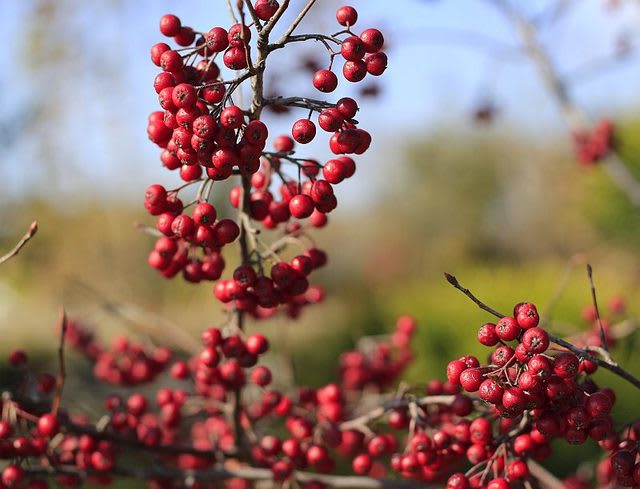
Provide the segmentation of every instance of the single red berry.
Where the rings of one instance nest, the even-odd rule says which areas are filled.
[[[362,453],[358,455],[353,459],[352,463],[352,467],[354,472],[359,475],[363,475],[368,474],[372,467],[372,460],[370,455]]]
[[[338,9],[336,13],[336,18],[339,24],[345,26],[353,26],[357,22],[358,16],[357,10],[350,6],[343,6]]]
[[[481,370],[477,368],[468,368],[459,375],[460,383],[463,389],[468,392],[476,392],[479,388],[484,379],[483,375]]]
[[[447,479],[446,489],[470,489],[471,487],[469,480],[463,473],[454,473]]]
[[[510,483],[504,478],[500,477],[492,480],[488,483],[487,488],[488,489],[510,489],[511,487]]]
[[[213,52],[222,52],[229,46],[228,33],[224,28],[220,27],[214,27],[209,31],[205,37],[205,40],[207,49]]]
[[[272,18],[277,11],[279,7],[279,3],[275,0],[258,0],[255,2],[254,9],[257,16],[262,20],[267,21]]]
[[[37,425],[38,431],[41,435],[48,438],[52,437],[57,434],[60,426],[60,424],[56,416],[50,413],[42,415],[39,419]]]
[[[350,36],[343,41],[341,45],[341,56],[348,61],[358,61],[362,59],[366,52],[365,46],[363,42],[359,37],[355,36]]]
[[[180,20],[177,16],[170,14],[166,14],[161,17],[160,22],[160,31],[164,36],[171,37],[178,35],[182,26]]]
[[[382,34],[378,29],[371,28],[367,29],[360,34],[360,38],[362,41],[367,53],[374,53],[379,51],[383,47],[384,43],[384,38]]]
[[[516,318],[519,326],[523,329],[527,329],[532,328],[537,326],[539,322],[539,315],[537,309],[535,305],[531,303],[520,303],[517,307],[517,312],[514,317]]]
[[[6,466],[2,472],[1,481],[8,488],[18,487],[23,480],[25,475],[24,470],[20,466],[11,464],[11,465]]]
[[[351,82],[358,82],[364,79],[367,73],[368,68],[368,64],[361,60],[354,61],[346,61],[343,67],[343,75],[345,79]]]
[[[252,371],[251,375],[251,379],[253,383],[261,387],[265,387],[270,384],[272,380],[272,376],[271,372],[267,367],[263,366],[258,366]]]
[[[452,360],[447,366],[446,370],[447,378],[450,383],[454,385],[460,385],[460,378],[463,371],[468,367],[462,361],[458,360]]]
[[[242,70],[248,66],[247,57],[247,52],[245,46],[239,45],[241,46],[232,46],[228,48],[225,52],[223,56],[223,62],[227,68],[234,70]]]
[[[383,74],[387,69],[388,59],[386,54],[382,52],[376,52],[365,57],[364,62],[366,66],[366,72],[374,76],[379,76]]]
[[[251,38],[251,32],[248,26],[239,23],[235,24],[229,29],[228,34],[229,46],[239,46],[248,45]]]
[[[504,390],[502,386],[498,382],[493,379],[485,379],[481,384],[478,391],[478,394],[480,398],[488,402],[496,405],[501,403],[503,398]]]
[[[315,137],[316,133],[316,129],[315,124],[311,121],[307,119],[300,119],[293,124],[292,129],[292,135],[294,140],[302,144],[306,144],[312,141]]]
[[[27,354],[22,350],[13,350],[9,356],[9,362],[13,367],[18,367],[27,363],[28,359]]]
[[[496,332],[496,325],[492,323],[486,323],[479,329],[477,337],[480,343],[486,346],[494,346],[499,343],[499,338]]]
[[[499,338],[503,341],[512,341],[516,339],[520,333],[521,330],[515,318],[507,316],[502,318],[497,322],[496,327],[496,333]]]
[[[336,75],[330,70],[323,69],[316,72],[313,78],[313,84],[316,89],[322,92],[326,93],[333,92],[336,88],[338,84],[338,79]]]
[[[311,197],[303,194],[295,195],[290,201],[288,206],[292,216],[299,219],[303,219],[309,217],[313,213],[314,207],[313,201]]]
[[[566,379],[575,377],[579,372],[579,360],[573,353],[569,352],[559,353],[554,359],[552,365],[553,369],[553,373],[559,377]]]
[[[548,333],[544,329],[536,327],[531,327],[530,329],[526,329],[521,340],[521,344],[525,347],[527,351],[533,354],[540,354],[547,350],[550,341]]]
[[[355,100],[348,97],[344,97],[339,100],[336,104],[336,108],[342,116],[342,117],[346,119],[350,119],[354,118],[358,110],[358,106]]]

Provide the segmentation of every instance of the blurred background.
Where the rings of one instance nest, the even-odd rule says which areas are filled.
[[[416,361],[404,377],[413,384],[444,377],[445,362],[466,353],[487,354],[475,340],[476,329],[489,318],[443,280],[446,270],[500,311],[508,311],[519,300],[535,301],[544,314],[553,301],[554,331],[569,334],[585,328],[579,313],[591,301],[585,263],[593,264],[600,301],[623,295],[631,317],[640,313],[640,215],[599,167],[583,168],[575,160],[571,137],[554,102],[522,48],[515,28],[486,1],[352,0],[360,13],[359,28],[378,27],[386,34],[390,63],[385,76],[353,87],[342,81],[336,96],[357,96],[360,102],[359,122],[375,137],[370,151],[358,160],[357,176],[336,187],[340,207],[330,216],[330,226],[315,233],[319,246],[329,252],[330,264],[316,279],[327,291],[326,303],[308,309],[297,323],[280,316],[253,329],[266,331],[277,346],[286,343],[297,361],[299,382],[317,385],[330,379],[339,353],[363,335],[389,332],[398,314],[414,314],[420,325],[415,344]],[[123,332],[141,335],[131,315],[156,328],[156,341],[169,321],[196,337],[203,328],[220,322],[222,313],[209,284],[192,285],[178,279],[167,282],[145,264],[153,240],[133,229],[136,221],[152,224],[142,205],[144,189],[153,182],[178,187],[179,177],[161,167],[158,148],[146,139],[146,117],[158,104],[152,84],[157,68],[149,61],[149,46],[163,40],[157,29],[158,18],[167,11],[179,15],[184,23],[202,31],[229,23],[224,1],[110,0],[1,0],[0,27],[6,38],[0,57],[0,249],[8,250],[35,218],[41,231],[20,255],[0,268],[0,325],[2,354],[21,344],[41,354],[43,363],[52,358],[57,338],[52,329],[61,305],[107,339]],[[570,94],[594,123],[604,116],[616,120],[619,151],[632,172],[640,177],[640,4],[635,1],[575,0],[512,0],[512,4],[539,22],[539,35],[559,74],[570,83]],[[285,95],[313,93],[310,73],[300,69],[304,61],[323,55],[322,46],[299,47],[300,57],[275,55],[267,89]],[[299,31],[335,31],[335,1],[320,1]],[[640,396],[606,374],[598,374],[621,389],[620,420],[631,415]],[[632,336],[615,354],[636,375],[640,374],[638,344]],[[289,131],[296,114],[269,116],[272,137]],[[304,154],[329,158],[324,138]],[[589,445],[572,454],[576,460],[595,448]],[[214,199],[224,208],[226,195],[214,192]],[[292,0],[294,10],[304,2]]]

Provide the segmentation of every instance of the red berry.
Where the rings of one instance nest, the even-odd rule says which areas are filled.
[[[180,19],[176,16],[171,14],[166,14],[161,17],[160,22],[160,31],[164,36],[171,37],[178,35],[180,32],[181,27],[181,23]]]
[[[383,46],[384,42],[384,38],[382,34],[378,29],[371,28],[367,29],[360,34],[360,38],[362,41],[367,53],[374,53],[379,51]]]
[[[338,9],[336,13],[336,18],[339,24],[345,26],[353,26],[356,22],[358,18],[358,14],[356,10],[352,7],[348,6],[343,6]]]
[[[365,46],[361,39],[356,36],[350,36],[343,41],[341,45],[341,56],[348,61],[358,61],[362,59],[366,52]]]
[[[496,325],[492,323],[486,323],[479,329],[477,337],[480,343],[486,346],[494,346],[499,343],[499,338],[496,332]]]
[[[517,312],[515,315],[519,326],[523,329],[527,329],[532,328],[537,326],[539,322],[539,315],[537,309],[535,305],[530,303],[520,303],[517,308]]]
[[[553,368],[553,373],[559,377],[566,379],[575,377],[579,372],[579,359],[572,353],[566,352],[560,354],[554,358],[552,366]]]
[[[299,219],[303,219],[309,217],[313,213],[314,207],[313,201],[311,197],[307,195],[302,194],[298,194],[291,199],[289,203],[289,209],[292,216]]]
[[[300,119],[293,124],[292,129],[292,135],[294,140],[302,144],[306,144],[312,141],[315,137],[316,133],[316,129],[315,124],[311,121],[307,119]]]
[[[343,75],[348,81],[353,82],[358,82],[364,79],[367,73],[368,68],[368,64],[361,60],[354,61],[346,61],[343,67]]]
[[[352,463],[352,467],[354,472],[359,475],[363,475],[368,474],[372,467],[372,460],[370,455],[366,454],[359,454],[353,459]]]
[[[335,90],[338,84],[338,79],[336,75],[330,70],[320,70],[316,72],[313,78],[313,84],[316,89],[322,92],[327,93],[331,92]]]
[[[388,59],[386,54],[382,52],[377,52],[366,56],[364,62],[366,66],[366,72],[374,76],[380,76],[386,71],[387,67]]]
[[[518,336],[520,332],[520,328],[517,323],[516,319],[512,317],[507,316],[500,319],[496,325],[496,333],[499,338],[503,341],[511,341],[515,340]]]
[[[279,3],[275,0],[256,0],[254,7],[256,14],[261,20],[268,21],[275,14],[279,7]]]
[[[526,329],[521,340],[521,344],[525,347],[527,351],[533,354],[540,354],[547,350],[549,343],[549,335],[544,329],[536,327],[531,327],[530,329]]]
[[[39,418],[37,423],[38,431],[41,435],[48,438],[52,437],[57,434],[60,426],[60,424],[56,416],[52,414],[44,414]]]

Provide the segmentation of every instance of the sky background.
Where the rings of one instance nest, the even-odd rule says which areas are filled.
[[[84,2],[77,0],[1,0],[0,5],[0,27],[7,41],[0,55],[0,126],[3,135],[0,151],[0,202],[14,202],[36,194],[62,203],[75,198],[140,200],[145,186],[156,181],[174,187],[179,177],[159,167],[159,149],[146,139],[146,115],[158,107],[152,81],[158,70],[149,60],[149,46],[165,40],[157,30],[158,18],[169,11],[180,16],[184,24],[205,31],[216,25],[230,26],[224,0],[195,1],[145,0]],[[373,25],[383,29],[389,44],[390,67],[380,81],[382,96],[360,102],[359,122],[375,136],[371,152],[359,159],[359,178],[342,185],[339,196],[352,210],[369,204],[377,186],[385,182],[389,171],[401,163],[403,146],[407,140],[424,138],[443,127],[459,131],[462,138],[474,129],[470,115],[478,104],[491,99],[501,114],[491,131],[523,132],[540,141],[562,134],[564,127],[552,99],[547,95],[527,57],[518,52],[517,32],[486,0],[398,0],[394,2],[353,0],[352,4],[361,10],[356,32]],[[613,10],[605,0],[567,1],[571,6],[562,18],[547,24],[540,33],[561,74],[582,73],[570,91],[594,120],[602,115],[632,115],[639,105],[640,58],[633,53],[623,61],[580,72],[585,66],[599,67],[598,60],[609,57],[621,36],[637,45],[640,32],[640,5],[629,0]],[[309,73],[296,74],[296,50],[323,55],[321,45],[295,46],[287,54],[274,56],[273,71],[285,74],[277,84],[283,95],[304,93],[318,97],[311,86]],[[329,32],[338,30],[333,15],[338,2],[323,0],[296,32]],[[512,0],[513,5],[533,17],[547,11],[552,1]],[[271,136],[288,132],[293,121],[306,115],[301,111],[273,121]],[[300,153],[328,159],[324,134]],[[358,92],[344,80],[331,98]],[[292,16],[305,2],[292,0]]]

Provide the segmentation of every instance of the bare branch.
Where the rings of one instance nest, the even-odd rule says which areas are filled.
[[[587,118],[573,101],[564,80],[560,78],[546,50],[539,41],[535,24],[528,20],[523,16],[505,0],[486,0],[496,7],[516,26],[525,45],[527,52],[537,68],[548,90],[556,100],[561,109],[562,113],[571,132],[576,132],[588,127]],[[624,192],[631,203],[636,207],[640,208],[640,184],[615,151],[611,151],[600,163],[614,183]]]
[[[158,466],[160,467],[115,467],[112,472],[117,476],[141,480],[158,479],[171,479],[181,481],[193,480],[206,481],[217,481],[235,478],[239,478],[252,481],[273,481],[273,474],[271,470],[251,467],[229,467],[225,466],[207,470],[182,470]],[[313,481],[321,482],[329,487],[340,489],[428,489],[434,486],[419,482],[404,480],[378,479],[356,476],[336,476],[307,472],[297,471],[291,477],[302,483]],[[54,467],[42,467],[32,466],[25,469],[27,473],[34,475],[51,475],[66,474],[84,478],[90,475],[99,475],[100,473],[91,470],[85,471],[72,466],[61,465]]]
[[[285,42],[314,5],[317,0],[309,0],[305,6],[296,18],[281,37],[277,43],[277,44]]]
[[[548,489],[564,489],[566,487],[562,481],[557,478],[538,463],[531,459],[530,458],[527,462],[531,475],[540,483],[543,488]]]
[[[17,244],[6,254],[0,257],[0,265],[17,255],[21,250],[33,237],[37,233],[38,229],[37,221],[33,221],[25,234]]]
[[[601,346],[608,355],[608,348],[604,328],[602,322],[597,300],[596,291],[593,276],[593,270],[591,265],[587,263],[587,272],[590,284],[590,287],[593,305],[595,310],[596,318],[598,323],[600,336]],[[612,360],[609,356],[608,360],[612,362]]]
[[[68,322],[65,309],[61,307],[59,321],[60,339],[58,351],[58,356],[59,368],[56,380],[56,390],[52,405],[52,409],[51,411],[54,416],[57,416],[61,401],[66,377],[66,373],[64,351],[65,339],[68,326]]]

